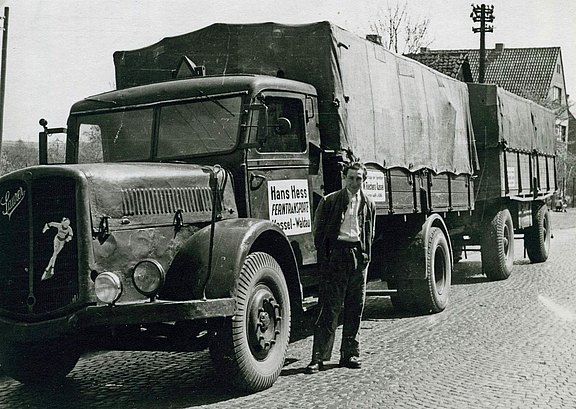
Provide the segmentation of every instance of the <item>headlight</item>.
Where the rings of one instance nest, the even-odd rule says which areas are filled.
[[[115,273],[109,272],[103,272],[96,277],[95,282],[95,290],[97,298],[101,301],[108,304],[113,304],[120,296],[122,292],[122,284],[120,279]]]
[[[148,259],[140,261],[134,268],[132,279],[133,278],[134,287],[142,294],[146,296],[154,296],[162,286],[164,282],[165,273],[161,264],[155,260]]]

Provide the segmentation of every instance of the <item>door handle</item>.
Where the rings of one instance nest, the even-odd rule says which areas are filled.
[[[266,176],[252,172],[250,172],[250,189],[252,190],[256,190],[260,188],[263,183],[266,179]]]

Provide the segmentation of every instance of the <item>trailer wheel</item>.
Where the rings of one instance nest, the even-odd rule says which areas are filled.
[[[281,268],[271,255],[261,252],[256,252],[248,255],[241,270],[235,291],[236,305],[236,313],[217,334],[210,347],[210,351],[215,365],[236,388],[251,392],[260,391],[270,387],[277,379],[283,367],[290,334],[290,323],[291,315],[288,289]]]
[[[398,294],[391,297],[392,304],[396,308],[421,313],[437,313],[443,311],[448,306],[451,281],[452,267],[451,256],[449,246],[446,237],[441,229],[437,227],[431,227],[426,238],[427,242],[427,247],[425,255],[425,264],[427,272],[427,278],[423,280],[401,280],[398,284]]]
[[[0,366],[4,374],[24,384],[37,384],[48,385],[56,383],[63,380],[70,372],[79,360],[81,353],[81,349],[77,343],[66,339],[61,339],[50,341],[44,341],[41,343],[29,344],[8,342],[3,344],[0,351]]]
[[[531,262],[538,263],[546,261],[549,254],[551,234],[551,224],[549,211],[547,206],[544,203],[538,210],[534,216],[534,221],[533,226],[527,229],[524,238],[524,244],[526,248],[528,256]]]
[[[499,211],[492,219],[483,235],[481,250],[481,256],[483,273],[491,280],[503,280],[508,278],[512,271],[514,259],[514,231],[512,218],[508,209],[504,209]]]

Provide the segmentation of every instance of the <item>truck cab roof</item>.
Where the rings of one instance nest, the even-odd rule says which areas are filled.
[[[308,84],[282,78],[263,75],[228,75],[226,76],[212,76],[175,80],[139,86],[103,93],[88,97],[74,104],[71,109],[71,114],[90,112],[102,110],[120,109],[130,106],[138,106],[221,95],[240,93],[248,93],[254,95],[262,91],[268,90],[287,91],[311,95],[317,95],[314,87]]]

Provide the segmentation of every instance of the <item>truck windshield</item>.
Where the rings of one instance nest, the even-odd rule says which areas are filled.
[[[82,115],[77,118],[77,129],[79,140],[78,163],[134,161],[157,159],[166,159],[205,155],[229,151],[236,145],[241,113],[241,96],[214,98],[144,108]],[[152,152],[155,144],[157,152]],[[151,143],[156,138],[157,144]]]

